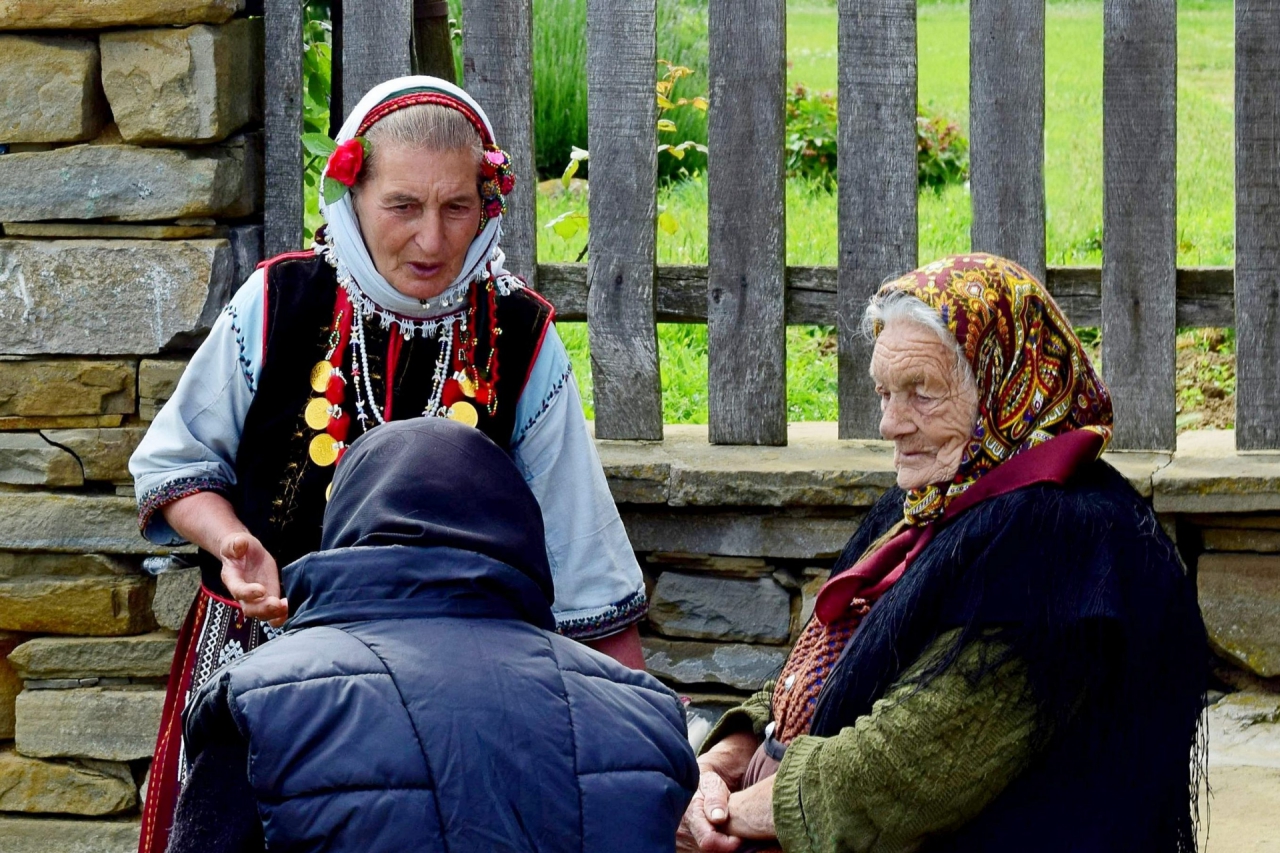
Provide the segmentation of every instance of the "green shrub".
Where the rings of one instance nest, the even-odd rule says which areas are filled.
[[[813,92],[802,84],[797,84],[788,91],[786,98],[786,165],[788,177],[799,177],[816,182],[829,189],[834,186],[837,172],[837,141],[838,119],[836,96],[830,92]],[[920,188],[940,189],[951,184],[963,184],[968,178],[968,143],[956,124],[942,117],[933,117],[920,113],[916,123],[917,139],[918,180]]]

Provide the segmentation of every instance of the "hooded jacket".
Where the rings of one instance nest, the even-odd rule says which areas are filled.
[[[616,851],[642,853],[673,849],[675,832],[698,780],[678,698],[656,680],[552,632],[552,586],[537,503],[507,456],[479,431],[441,419],[416,419],[382,425],[357,441],[339,466],[326,514],[322,550],[285,567],[282,580],[293,612],[284,635],[223,669],[193,697],[185,720],[189,759],[232,735],[247,745],[247,773],[268,849],[275,851]]]

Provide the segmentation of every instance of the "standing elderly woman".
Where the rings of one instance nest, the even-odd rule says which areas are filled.
[[[876,340],[870,369],[882,403],[881,433],[894,442],[899,487],[882,497],[849,543],[777,681],[720,720],[704,748],[700,789],[686,814],[679,841],[683,850],[884,851],[1178,851],[1195,849],[1194,809],[1200,763],[1196,743],[1208,660],[1205,634],[1190,582],[1151,510],[1116,471],[1098,458],[1110,436],[1111,400],[1067,322],[1045,289],[1016,263],[974,253],[943,259],[883,286],[867,310],[866,321]]]
[[[288,613],[277,569],[318,548],[329,486],[347,445],[382,422],[415,417],[449,417],[477,428],[510,454],[541,507],[554,586],[556,628],[634,667],[644,666],[635,624],[647,607],[643,583],[587,429],[564,347],[555,332],[552,307],[505,270],[499,243],[502,215],[515,179],[482,109],[462,90],[434,77],[406,77],[384,83],[366,95],[347,118],[325,170],[323,211],[327,224],[311,251],[283,255],[265,262],[231,300],[132,459],[144,536],[160,544],[195,543],[201,549],[202,587],[178,642],[143,818],[142,853],[163,850],[182,776],[181,711],[188,698],[218,667],[270,639]]]

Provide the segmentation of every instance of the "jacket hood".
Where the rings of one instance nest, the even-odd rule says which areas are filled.
[[[510,458],[480,431],[444,418],[419,418],[380,425],[355,441],[338,466],[324,517],[321,550],[286,567],[281,574],[295,616],[316,612],[318,599],[330,610],[340,600],[368,610],[380,596],[393,603],[438,596],[444,590],[486,590],[541,625],[554,598],[540,506]]]

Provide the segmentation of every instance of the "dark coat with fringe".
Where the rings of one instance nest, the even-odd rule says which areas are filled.
[[[1194,849],[1194,809],[1203,756],[1197,735],[1208,671],[1207,641],[1193,586],[1153,511],[1114,468],[1101,461],[1082,467],[1065,487],[1039,484],[986,500],[946,525],[872,610],[848,645],[820,694],[811,733],[827,737],[856,722],[939,634],[963,628],[953,650],[924,680],[953,665],[959,648],[980,632],[994,636],[1027,665],[1029,687],[1040,710],[1034,763],[977,818],[952,837],[930,840],[926,851],[1174,851]],[[895,488],[878,502],[836,563],[837,572],[853,565],[875,539],[902,517],[903,493]],[[1004,662],[985,660],[971,678]]]

